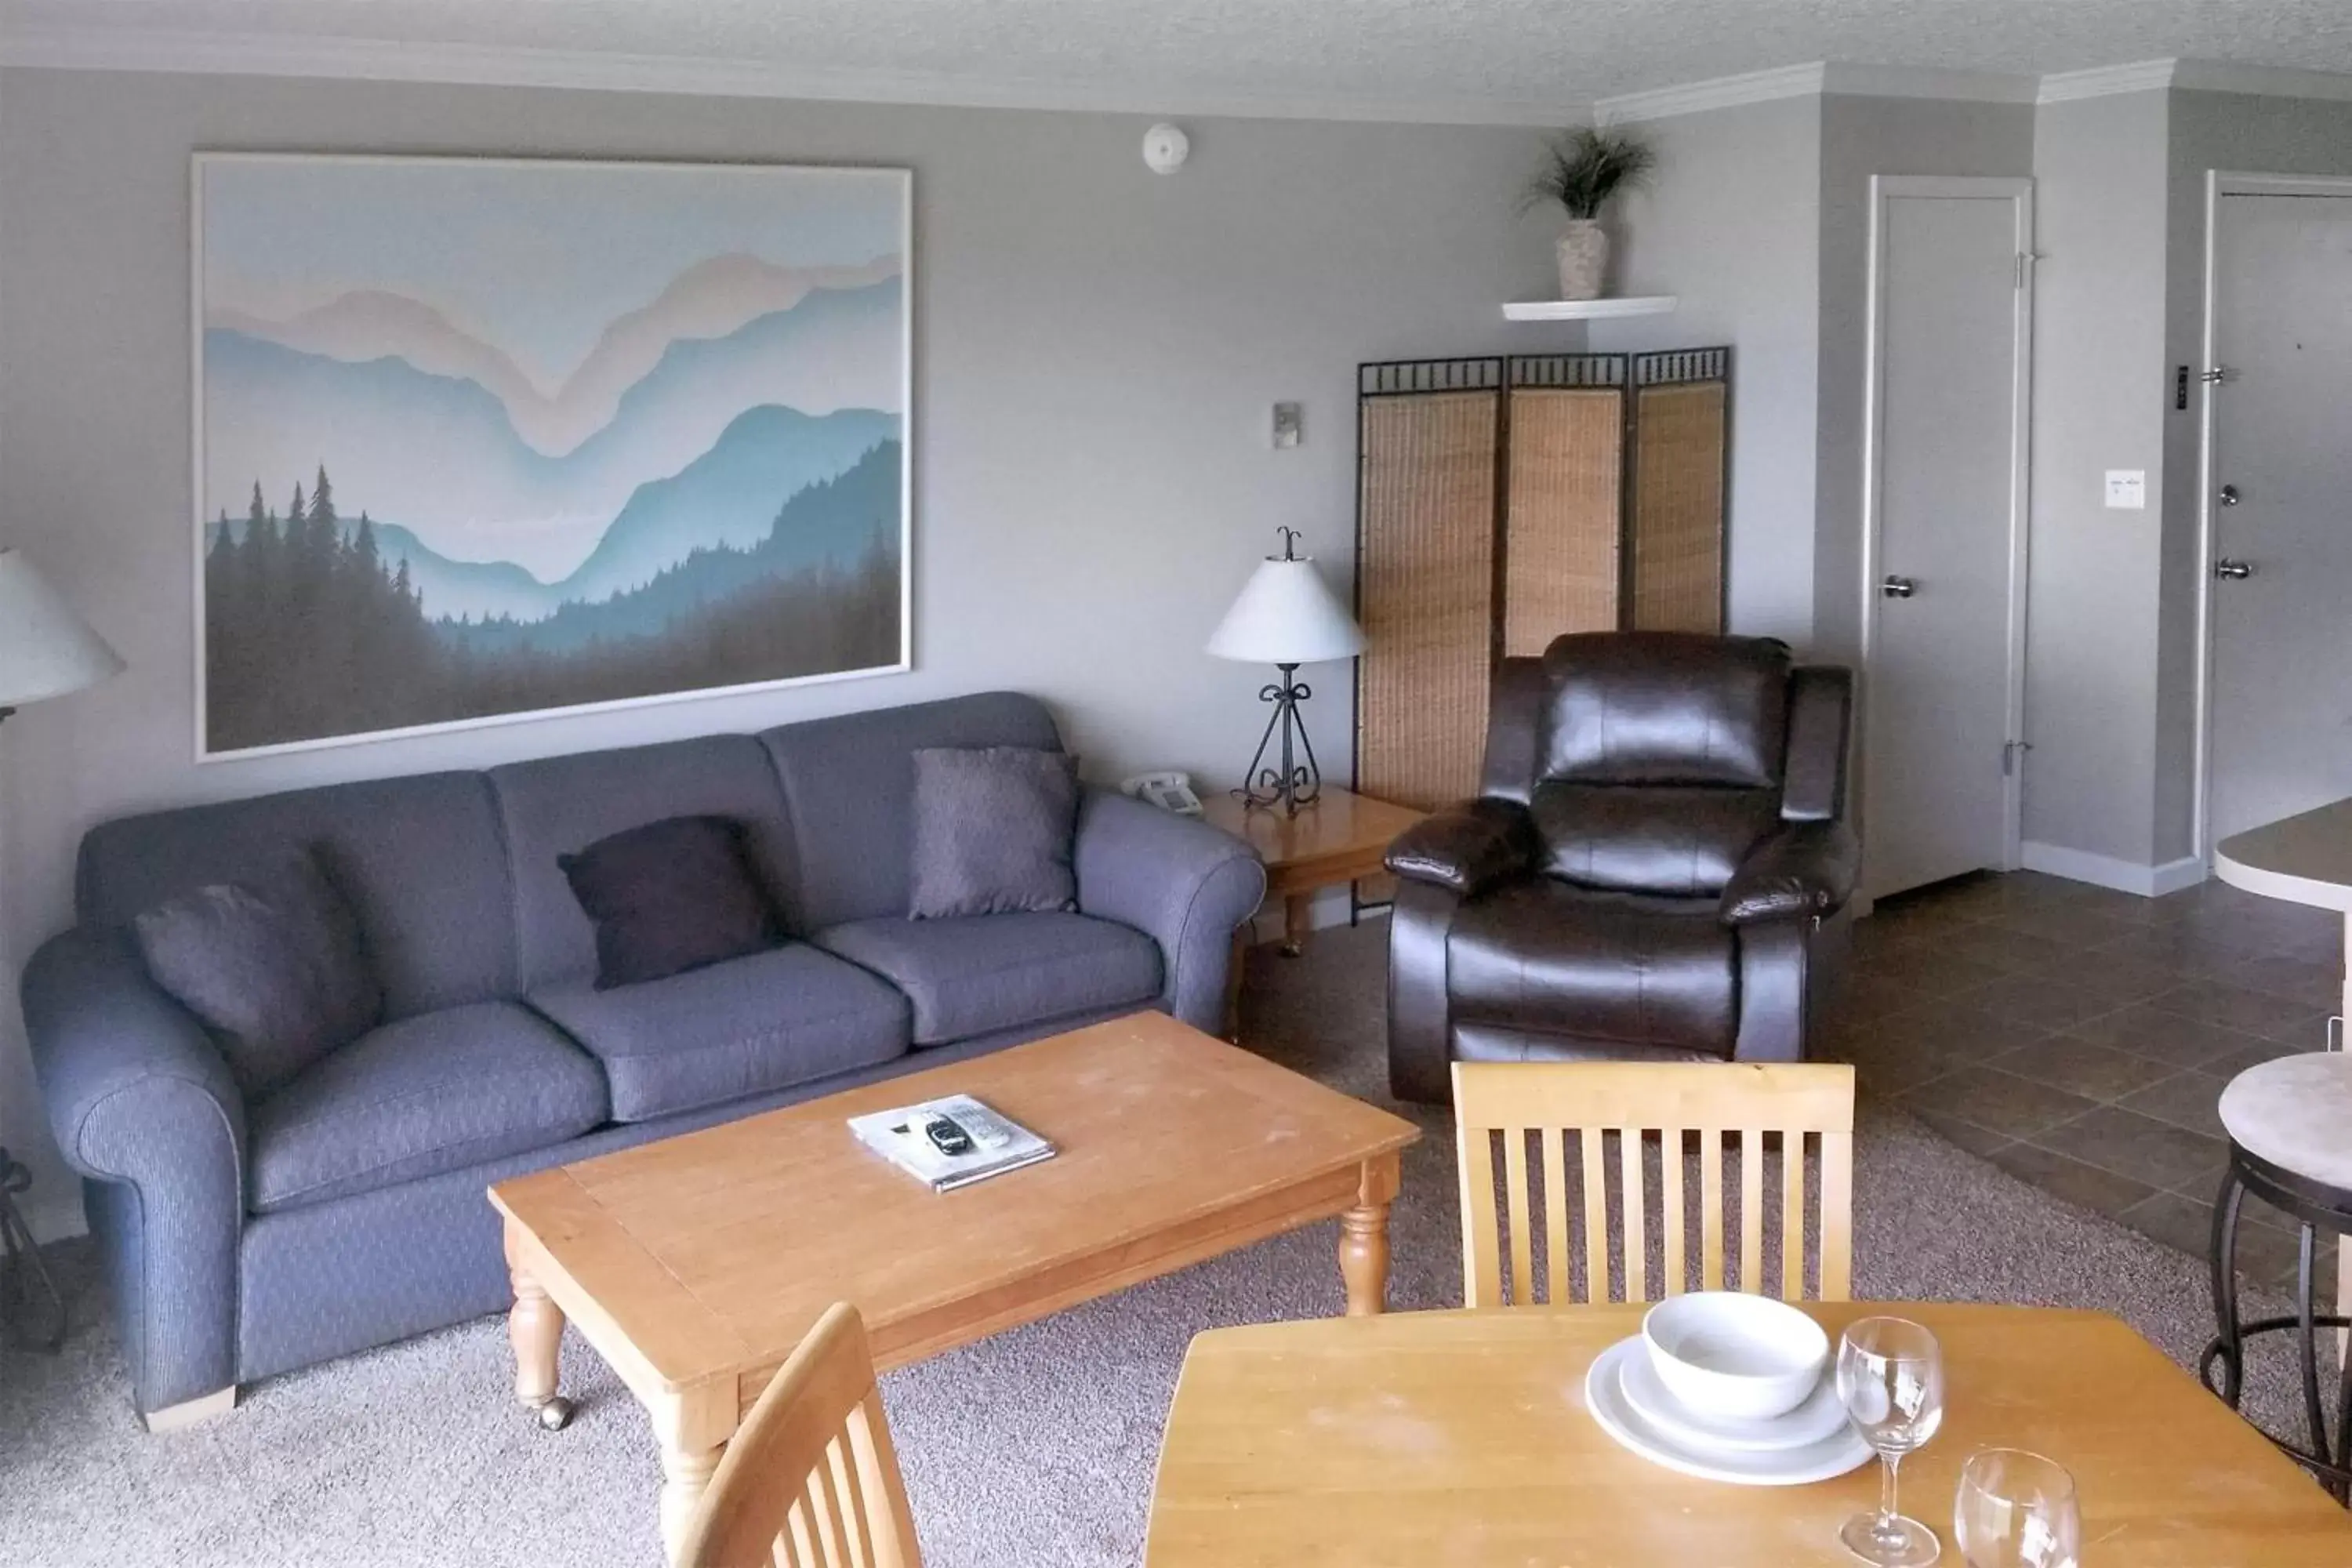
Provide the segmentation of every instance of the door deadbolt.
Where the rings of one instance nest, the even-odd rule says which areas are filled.
[[[2252,563],[2242,561],[2225,558],[2216,560],[2213,568],[2214,574],[2217,578],[2228,580],[2244,580],[2253,574],[2254,568]]]
[[[1882,592],[1886,598],[1907,599],[1916,594],[1917,585],[1915,580],[1903,576],[1889,574],[1883,580]]]
[[[2242,499],[2241,492],[2234,484],[2225,484],[2221,487],[2218,497],[2221,505],[2224,507],[2234,507],[2240,504]]]

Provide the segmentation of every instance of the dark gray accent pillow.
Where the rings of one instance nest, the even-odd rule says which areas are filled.
[[[598,990],[645,983],[779,946],[784,939],[784,928],[746,852],[744,824],[721,816],[695,816],[665,819],[608,836],[575,854],[557,857],[574,895],[594,926]]]
[[[206,1025],[220,1047],[232,1075],[249,1101],[267,1095],[331,1052],[372,1029],[383,1016],[383,990],[365,956],[359,919],[315,856],[306,851],[246,879],[199,888],[134,917],[134,940],[154,981]]]
[[[914,752],[915,781],[909,918],[921,919],[1075,908],[1076,891],[1073,858],[1079,795],[1076,759],[1063,752],[1015,747],[922,749]]]

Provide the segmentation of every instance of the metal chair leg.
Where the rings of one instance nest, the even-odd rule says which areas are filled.
[[[2237,1306],[2237,1288],[2234,1260],[2237,1232],[2245,1190],[2233,1169],[2226,1173],[2215,1204],[2211,1247],[2211,1284],[2218,1338],[2207,1357],[2208,1365],[2217,1353],[2221,1363],[2222,1383],[2219,1394],[2233,1410],[2240,1403],[2242,1380],[2242,1342]]]

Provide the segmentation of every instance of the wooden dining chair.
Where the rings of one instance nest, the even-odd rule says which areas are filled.
[[[855,1308],[844,1302],[829,1309],[772,1380],[729,1445],[682,1540],[675,1563],[681,1568],[921,1568],[915,1531],[879,1395],[865,1324]]]
[[[1531,1304],[1536,1299],[1535,1237],[1544,1239],[1544,1300],[1556,1304],[1575,1300],[1571,1223],[1580,1214],[1586,1300],[1617,1300],[1611,1268],[1608,1142],[1615,1142],[1616,1214],[1622,1227],[1623,1300],[1649,1300],[1644,1135],[1656,1134],[1664,1297],[1687,1289],[1687,1143],[1696,1135],[1702,1289],[1724,1289],[1727,1221],[1724,1165],[1727,1138],[1738,1160],[1738,1289],[1762,1291],[1767,1141],[1780,1143],[1780,1295],[1793,1300],[1804,1296],[1808,1140],[1818,1147],[1819,1300],[1845,1300],[1851,1291],[1853,1068],[1838,1064],[1679,1063],[1456,1063],[1453,1067],[1461,1184],[1465,1302],[1472,1308]],[[1498,1204],[1495,1146],[1503,1152]]]

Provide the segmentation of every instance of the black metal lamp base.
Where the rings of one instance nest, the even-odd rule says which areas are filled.
[[[1260,700],[1276,705],[1246,773],[1247,784],[1232,793],[1252,809],[1278,809],[1292,816],[1319,798],[1320,774],[1297,706],[1311,696],[1311,689],[1296,679],[1297,664],[1277,665],[1282,679],[1261,689]],[[1278,766],[1267,763],[1268,750],[1279,737]]]
[[[11,1342],[49,1352],[58,1351],[64,1340],[67,1316],[62,1299],[42,1259],[33,1237],[14,1202],[14,1195],[29,1187],[30,1172],[0,1150],[0,1329]],[[47,1304],[37,1316],[27,1316],[37,1296]]]

